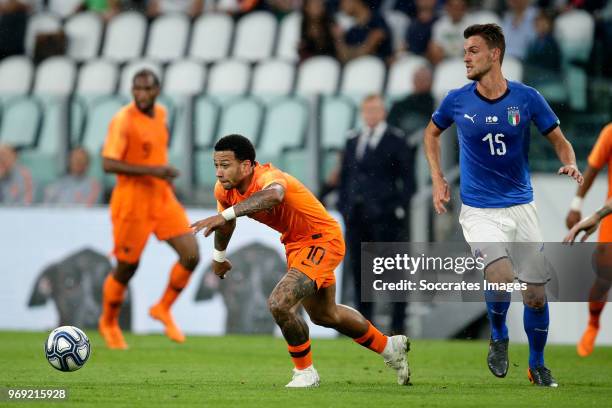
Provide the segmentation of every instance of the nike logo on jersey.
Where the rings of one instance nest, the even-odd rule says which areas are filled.
[[[464,113],[464,118],[469,119],[474,125],[474,119],[477,114],[474,114],[474,115],[470,117],[469,115],[465,114]]]

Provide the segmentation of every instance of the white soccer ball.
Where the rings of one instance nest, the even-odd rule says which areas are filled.
[[[90,343],[88,338],[83,331],[76,327],[72,326],[62,326],[53,330],[49,335],[45,345],[45,353],[48,361],[55,369],[66,372],[78,370],[86,363],[90,355],[91,349]]]

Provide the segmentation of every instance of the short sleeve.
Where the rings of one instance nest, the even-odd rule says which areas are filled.
[[[218,212],[220,212],[224,210],[230,206],[227,202],[226,192],[225,191],[221,184],[217,181],[214,188],[214,192],[215,198],[217,201],[217,208]]]
[[[127,141],[126,122],[122,115],[120,114],[114,117],[111,121],[102,153],[103,157],[116,160],[122,160],[126,151],[128,142]]]
[[[603,129],[589,155],[588,160],[588,165],[596,169],[600,169],[606,165],[610,159],[611,155],[612,139],[612,125],[608,125]]]
[[[529,107],[532,119],[536,125],[541,134],[546,135],[556,128],[559,124],[559,120],[541,94],[536,89],[530,89],[530,107]]]
[[[287,187],[287,180],[284,174],[279,170],[275,169],[270,171],[265,172],[260,175],[258,180],[258,184],[261,185],[261,189],[264,189],[270,185],[276,183],[282,186],[286,189]]]
[[[444,130],[451,126],[454,121],[453,108],[455,97],[455,93],[452,91],[448,93],[432,116],[432,121],[439,129]]]

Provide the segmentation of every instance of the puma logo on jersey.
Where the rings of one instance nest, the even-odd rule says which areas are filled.
[[[464,114],[464,118],[469,119],[474,125],[474,119],[477,114],[474,114],[474,115],[470,117],[468,114]]]

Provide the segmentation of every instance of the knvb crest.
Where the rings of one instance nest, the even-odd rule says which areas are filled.
[[[520,112],[518,108],[519,107],[508,107],[508,120],[509,124],[513,126],[517,126],[520,122]]]

